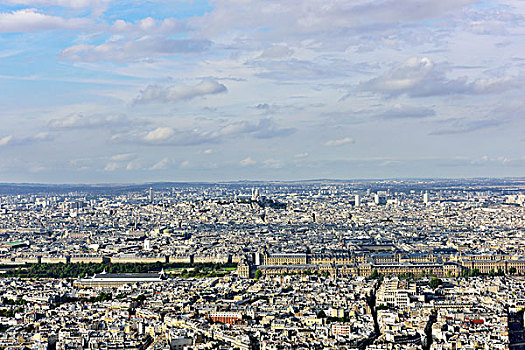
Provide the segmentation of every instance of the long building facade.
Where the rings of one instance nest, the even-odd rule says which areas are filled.
[[[274,253],[260,252],[253,260],[261,262],[254,266],[247,262],[238,264],[238,274],[245,277],[252,276],[255,268],[265,274],[272,275],[295,273],[323,272],[338,275],[369,276],[375,273],[385,275],[430,275],[440,277],[454,277],[461,276],[464,271],[470,272],[474,270],[482,274],[499,273],[524,275],[525,271],[525,259],[506,255],[477,255],[465,256],[447,255],[443,256],[430,253],[417,253],[381,252],[373,254],[362,252],[356,254],[350,253],[317,254],[303,253]]]

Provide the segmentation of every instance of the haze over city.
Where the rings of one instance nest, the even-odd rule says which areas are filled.
[[[5,0],[0,3],[0,77],[1,81],[0,180],[6,182],[86,183],[103,182],[268,180],[424,177],[522,176],[525,168],[523,101],[524,23],[525,3],[521,1],[409,0],[385,1],[169,1]]]

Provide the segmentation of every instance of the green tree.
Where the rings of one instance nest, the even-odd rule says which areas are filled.
[[[255,279],[258,280],[262,277],[262,271],[259,269],[257,269],[255,273]]]
[[[510,267],[509,269],[509,273],[511,274],[515,274],[517,271],[516,267],[512,266],[514,267]]]
[[[439,286],[442,285],[442,280],[438,278],[432,278],[430,282],[430,287],[434,289],[435,289]]]
[[[470,271],[469,276],[472,277],[480,276],[481,274],[479,269],[475,268]]]

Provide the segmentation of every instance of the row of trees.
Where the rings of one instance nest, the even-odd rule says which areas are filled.
[[[17,300],[7,298],[3,298],[2,300],[2,304],[5,305],[11,305],[9,306],[18,305],[25,305],[29,302],[27,300],[23,299],[15,299]]]
[[[180,263],[163,263],[157,262],[155,263],[126,263],[122,264],[100,263],[77,263],[67,264],[63,263],[49,264],[28,264],[12,269],[7,270],[3,277],[41,278],[73,278],[89,276],[105,271],[108,273],[144,273],[152,271],[160,271],[161,269],[176,268],[193,268],[192,272],[187,271],[188,275],[201,273],[203,271],[208,272],[236,266],[236,264],[229,263],[225,264],[205,263],[198,264]]]
[[[229,268],[231,264],[196,264],[198,265],[193,265],[191,269],[186,269],[182,270],[180,276],[184,278],[199,277],[221,277],[225,275],[230,272],[222,269]]]
[[[13,309],[0,309],[0,317],[13,318],[16,313],[20,313],[24,310],[20,307],[19,308]]]
[[[425,269],[420,273],[422,274],[417,275],[412,272],[402,273],[397,275],[397,277],[401,279],[412,280],[428,277],[433,277],[436,275],[426,273]],[[370,276],[369,275],[368,279],[381,279],[385,276],[383,274],[379,273],[377,269],[374,269]]]
[[[349,322],[350,320],[349,316],[345,314],[345,316],[343,317],[337,317],[327,316],[324,310],[320,309],[316,314],[317,318],[324,318],[326,319],[326,323],[343,322]]]
[[[462,273],[462,277],[467,277],[488,276],[492,276],[490,277],[497,276],[505,276],[506,274],[504,270],[502,269],[498,269],[497,271],[493,270],[489,271],[489,273],[487,274],[481,273],[479,269],[472,269],[470,270],[463,270]],[[512,268],[509,268],[508,274],[512,275],[516,275],[517,271],[515,267],[510,267]]]
[[[284,272],[283,275],[286,276],[295,275],[314,276],[318,276],[329,277],[330,273],[327,271],[322,271],[306,269],[307,270],[298,271]],[[262,277],[263,273],[259,268],[255,273],[255,279],[259,280],[261,276]]]
[[[498,271],[491,270],[488,274],[482,274],[479,269],[463,269],[460,276],[466,278],[470,277],[485,276],[483,275],[492,276],[504,276],[505,272],[501,269],[496,270]],[[413,273],[409,272],[407,273],[399,274],[398,277],[402,279],[413,280],[418,278],[427,277],[433,277],[433,275],[428,275],[423,273],[420,275],[416,275]],[[377,269],[374,269],[372,273],[368,278],[371,279],[381,279],[384,277],[382,274],[378,273]],[[511,276],[517,273],[516,267],[511,267],[508,272]],[[447,277],[453,277],[452,275],[448,274]]]

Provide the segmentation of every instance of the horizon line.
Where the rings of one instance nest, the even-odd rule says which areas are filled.
[[[360,181],[364,182],[385,181],[412,181],[461,180],[525,180],[525,176],[513,177],[512,176],[504,177],[478,176],[480,177],[414,177],[370,178],[341,179],[331,178],[300,179],[290,180],[251,180],[247,179],[237,180],[209,181],[155,181],[133,182],[97,182],[89,183],[81,182],[77,183],[71,182],[56,183],[36,182],[0,182],[0,186],[122,186],[166,184],[224,184],[247,183],[295,183],[318,182],[345,182]]]

